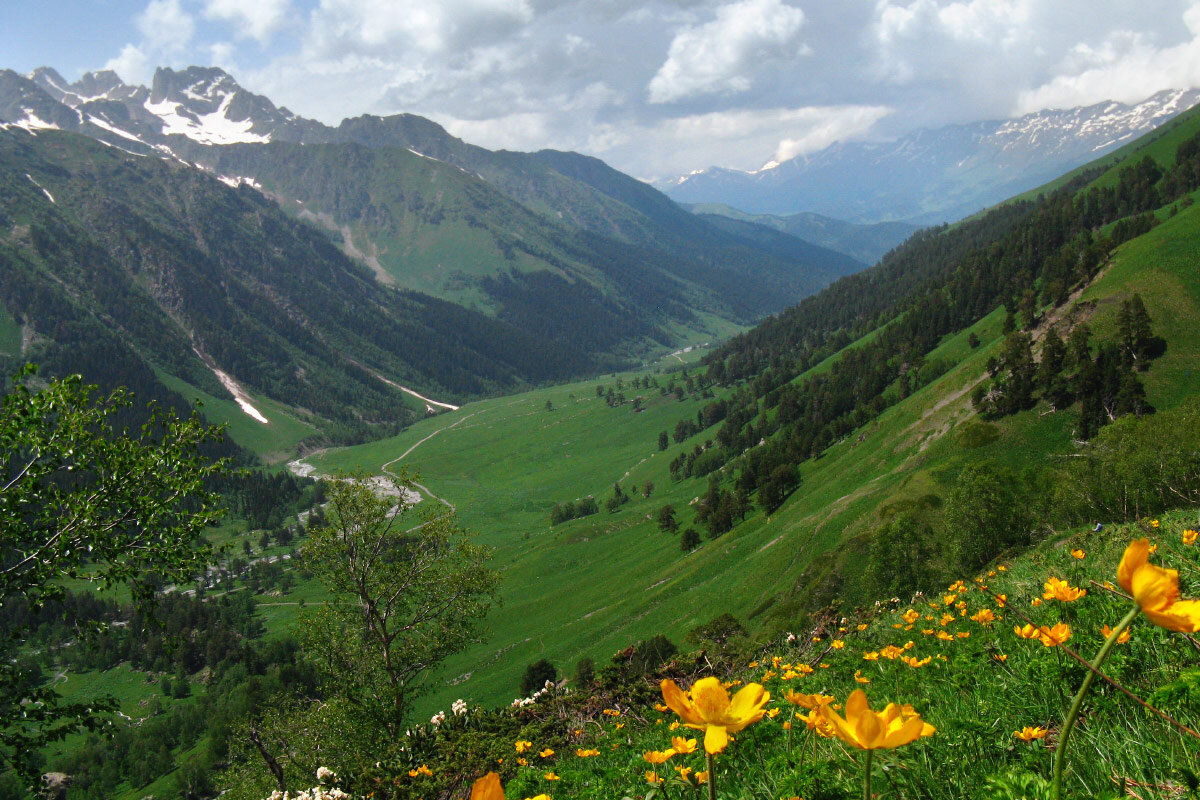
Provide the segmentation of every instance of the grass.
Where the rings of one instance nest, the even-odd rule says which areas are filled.
[[[859,550],[845,545],[874,530],[882,509],[932,493],[944,496],[958,471],[971,460],[984,459],[1019,470],[1046,464],[1070,449],[1075,414],[1041,408],[995,422],[988,442],[966,447],[959,426],[975,419],[968,395],[1002,345],[1003,312],[998,310],[970,328],[947,338],[926,358],[946,368],[942,374],[815,459],[801,464],[802,486],[770,519],[757,511],[729,533],[685,556],[676,538],[659,532],[651,516],[666,502],[676,506],[683,527],[693,524],[691,502],[705,491],[707,480],[671,481],[669,460],[715,434],[710,430],[660,453],[654,444],[659,430],[672,431],[676,420],[694,416],[702,402],[648,396],[644,413],[608,408],[595,394],[596,380],[480,402],[422,422],[394,439],[326,453],[311,460],[320,470],[359,469],[375,472],[394,459],[420,467],[423,483],[458,507],[462,522],[496,550],[495,565],[503,573],[502,606],[490,617],[488,640],[451,660],[420,708],[421,715],[449,705],[457,696],[492,705],[514,698],[525,665],[547,657],[565,674],[584,655],[603,662],[616,650],[660,632],[680,643],[690,629],[725,611],[758,623],[779,624],[793,613],[793,600],[835,570],[848,577],[859,573]],[[1109,336],[1121,300],[1141,292],[1156,328],[1168,339],[1168,351],[1144,376],[1151,403],[1167,409],[1198,389],[1192,374],[1200,342],[1190,321],[1200,316],[1200,280],[1194,271],[1200,210],[1192,206],[1120,249],[1111,266],[1081,299],[1096,303],[1091,323],[1098,336]],[[616,481],[636,498],[614,515],[606,512],[550,528],[548,517],[552,504],[593,494],[602,504]],[[648,481],[656,487],[648,500],[634,490]],[[848,586],[842,596],[856,597],[856,587]],[[970,348],[971,332],[981,344]]]
[[[884,797],[962,798],[1045,797],[1053,746],[1065,707],[1081,681],[1083,669],[1059,648],[1020,638],[1012,630],[1030,620],[1037,625],[1070,624],[1069,647],[1089,659],[1102,643],[1101,625],[1115,625],[1131,604],[1100,586],[1113,579],[1122,550],[1131,539],[1149,533],[1161,548],[1152,560],[1181,570],[1186,579],[1200,577],[1200,552],[1179,542],[1182,528],[1195,525],[1195,508],[1164,516],[1160,529],[1147,524],[1049,539],[1026,554],[938,594],[876,605],[848,619],[831,619],[766,645],[754,660],[716,672],[734,685],[758,681],[770,691],[769,716],[743,730],[717,759],[717,783],[721,797],[851,797],[861,793],[862,753],[807,729],[800,709],[785,700],[786,691],[829,694],[840,704],[856,689],[864,689],[875,710],[889,702],[908,703],[937,731],[899,749],[876,751],[874,789]],[[1088,696],[1084,720],[1074,739],[1066,790],[1092,797],[1110,790],[1114,796],[1143,787],[1183,786],[1183,776],[1198,769],[1196,743],[1103,684]],[[701,738],[695,730],[672,730],[675,714],[617,696],[618,717],[600,717],[554,756],[511,771],[506,790],[513,797],[552,791],[558,797],[640,796],[648,790],[645,752],[671,748],[671,735]],[[1193,728],[1200,720],[1185,687],[1197,676],[1187,637],[1158,628],[1140,616],[1131,628],[1131,642],[1120,645],[1104,667],[1109,675]],[[667,795],[691,796],[674,767],[705,768],[702,753],[674,754],[656,773],[667,780]],[[1069,603],[1042,599],[1043,583],[1052,575],[1089,590],[1085,598]],[[1049,731],[1047,739],[1023,742],[1013,734],[1029,725]],[[543,701],[540,716],[553,715],[556,700]],[[927,662],[915,668],[897,658],[899,654]],[[575,747],[600,750],[598,756],[576,756]],[[552,770],[561,780],[546,781],[545,771]],[[1069,554],[1076,547],[1085,551],[1082,560]],[[971,618],[985,610],[997,619]],[[1030,787],[1013,793],[1014,784]]]
[[[155,369],[156,374],[165,385],[190,401],[201,403],[203,416],[211,424],[227,424],[229,437],[238,444],[254,453],[268,463],[276,463],[284,460],[292,455],[301,440],[321,433],[317,428],[293,416],[293,412],[285,406],[266,397],[252,397],[254,406],[269,420],[266,425],[252,418],[233,400],[227,397],[215,397],[160,369]]]

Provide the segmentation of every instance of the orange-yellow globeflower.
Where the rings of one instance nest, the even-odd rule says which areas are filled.
[[[683,721],[686,726],[705,732],[704,745],[707,754],[716,754],[722,752],[728,744],[729,734],[738,732],[749,725],[762,719],[771,694],[758,684],[752,683],[742,688],[731,699],[719,680],[714,677],[705,677],[694,683],[689,694],[685,693],[671,679],[663,679],[661,686],[664,701]]]
[[[911,706],[889,703],[881,712],[871,711],[865,692],[859,689],[851,693],[845,704],[845,717],[841,716],[830,706],[822,706],[811,712],[811,716],[820,716],[833,730],[837,737],[849,745],[866,751],[864,763],[864,798],[870,798],[871,768],[873,754],[876,749],[892,749],[909,743],[921,737],[934,735],[935,728],[921,719]]]
[[[470,800],[505,800],[503,788],[498,773],[490,772],[476,780],[471,789]]]
[[[1178,570],[1163,568],[1149,563],[1150,543],[1146,538],[1134,540],[1125,550],[1117,570],[1118,583],[1130,594],[1149,620],[1155,624],[1170,630],[1190,633],[1200,631],[1200,600],[1180,600]]]
[[[1044,739],[1049,731],[1039,726],[1025,726],[1019,731],[1014,732],[1014,737],[1026,742],[1030,742],[1039,739]]]
[[[1044,584],[1043,598],[1047,600],[1055,600],[1063,602],[1073,602],[1087,595],[1087,590],[1077,587],[1072,587],[1067,581],[1051,576]]]
[[[880,712],[872,711],[869,707],[867,697],[863,690],[857,689],[849,696],[844,707],[845,717],[841,716],[828,705],[818,707],[816,711],[832,725],[839,738],[848,744],[863,750],[890,749],[909,743],[919,738],[932,735],[936,729],[924,721],[911,707],[890,703]]]

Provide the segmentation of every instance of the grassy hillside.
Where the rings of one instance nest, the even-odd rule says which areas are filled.
[[[545,656],[565,672],[583,655],[599,659],[639,639],[663,632],[676,641],[720,610],[773,629],[822,602],[865,600],[870,589],[855,579],[863,571],[866,537],[890,512],[927,496],[944,497],[963,466],[980,460],[1022,471],[1057,464],[1059,454],[1071,452],[1075,413],[1041,407],[988,423],[979,423],[970,403],[970,391],[985,374],[985,362],[1002,350],[1004,311],[999,309],[969,328],[947,337],[924,359],[942,372],[815,459],[801,464],[802,486],[769,518],[757,509],[731,532],[685,556],[676,537],[659,532],[652,516],[665,503],[676,506],[683,527],[692,523],[694,499],[704,494],[708,479],[671,480],[669,460],[713,436],[711,429],[659,453],[655,436],[682,418],[694,417],[701,401],[651,397],[643,413],[605,406],[589,382],[489,401],[420,424],[394,439],[314,457],[318,469],[377,469],[394,458],[420,468],[424,485],[459,508],[463,522],[497,550],[496,562],[504,574],[504,606],[490,619],[490,641],[452,661],[444,675],[451,683],[430,695],[427,707],[444,707],[457,695],[489,704],[513,697],[524,666]],[[1120,302],[1139,292],[1167,348],[1145,375],[1149,402],[1161,410],[1171,408],[1200,389],[1191,371],[1200,335],[1187,321],[1200,313],[1200,287],[1193,266],[1200,235],[1200,209],[1191,205],[1117,250],[1097,279],[1052,318],[1072,314],[1089,322],[1098,337],[1110,334]],[[602,503],[618,481],[635,499],[620,510],[549,527],[552,504],[592,494]],[[649,480],[656,487],[648,499],[634,491]]]

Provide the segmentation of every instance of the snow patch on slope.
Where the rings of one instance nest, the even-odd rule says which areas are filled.
[[[227,111],[235,95],[226,92],[219,107],[209,114],[189,116],[179,114],[180,103],[168,100],[157,103],[145,102],[145,109],[163,121],[163,135],[181,134],[203,144],[216,145],[243,143],[267,143],[271,137],[252,133],[253,120],[248,119],[237,121],[228,118]]]
[[[25,177],[38,188],[42,190],[51,203],[56,204],[56,201],[49,191],[39,184],[30,174],[26,173]]]

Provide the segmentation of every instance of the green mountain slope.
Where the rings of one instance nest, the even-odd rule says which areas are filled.
[[[445,675],[454,681],[432,695],[431,709],[460,696],[492,703],[512,697],[523,666],[545,656],[565,670],[581,655],[605,659],[615,650],[660,632],[676,639],[720,611],[730,611],[757,628],[784,629],[829,603],[845,607],[877,598],[884,578],[872,572],[872,549],[887,524],[900,517],[928,524],[929,536],[889,560],[918,581],[942,579],[965,544],[943,517],[968,467],[1013,471],[1014,502],[1042,513],[1038,521],[1059,525],[1086,513],[1050,504],[1061,467],[1078,454],[1079,404],[1054,408],[1043,400],[1020,412],[982,421],[971,402],[973,389],[989,381],[989,360],[1002,361],[1010,340],[1000,297],[1011,300],[1010,287],[1030,285],[1019,253],[1053,240],[1046,205],[1003,206],[993,217],[921,235],[878,267],[842,282],[706,357],[710,382],[675,395],[624,387],[628,398],[643,394],[642,411],[607,406],[584,383],[525,395],[425,422],[398,438],[315,458],[318,468],[378,468],[434,432],[403,460],[422,468],[425,486],[458,506],[465,522],[496,548],[505,577],[505,611],[492,619],[492,639],[453,661]],[[1062,303],[1036,303],[1028,331],[1040,341],[1050,330],[1090,325],[1096,355],[1117,336],[1122,304],[1139,295],[1166,350],[1140,374],[1148,404],[1166,413],[1200,390],[1191,366],[1200,336],[1185,320],[1200,312],[1200,291],[1193,266],[1200,239],[1200,215],[1192,191],[1159,210],[1160,224],[1107,249],[1108,256],[1070,285]],[[779,507],[764,511],[760,487],[744,517],[687,555],[677,536],[658,532],[657,509],[672,504],[682,526],[706,531],[697,514],[711,492],[734,494],[739,477],[782,445],[793,419],[835,419],[839,402],[850,411],[829,440],[813,439],[795,460],[801,483]],[[607,499],[616,481],[633,499],[617,511],[550,526],[552,505],[586,496]],[[926,294],[948,309],[959,307],[968,322],[919,342],[899,336],[914,321],[952,325],[955,318],[937,310]],[[877,370],[877,395],[842,396],[838,381]],[[697,418],[679,440],[657,449],[657,435]],[[788,386],[803,387],[790,411],[780,404]],[[517,464],[500,456],[507,447],[533,455]],[[985,293],[983,279],[998,281],[999,293]],[[1084,198],[1088,182],[1075,181],[1072,191]],[[906,568],[923,560],[931,566],[923,574]],[[981,248],[993,264],[989,273],[976,254]],[[1057,264],[1050,249],[1036,263]],[[691,473],[671,467],[695,460]],[[649,498],[638,490],[653,483]]]
[[[339,437],[389,431],[414,417],[405,396],[382,378],[450,399],[481,395],[597,368],[595,356],[433,297],[381,287],[366,269],[347,258],[316,228],[283,215],[275,204],[253,190],[232,190],[200,171],[157,159],[136,158],[75,134],[0,132],[3,189],[0,198],[0,252],[6,276],[1,299],[11,318],[20,322],[25,345],[19,357],[43,361],[56,372],[77,371],[106,385],[128,383],[138,392],[158,384],[149,364],[212,396],[228,396],[213,370],[224,372],[251,393],[287,404],[300,420]]]

